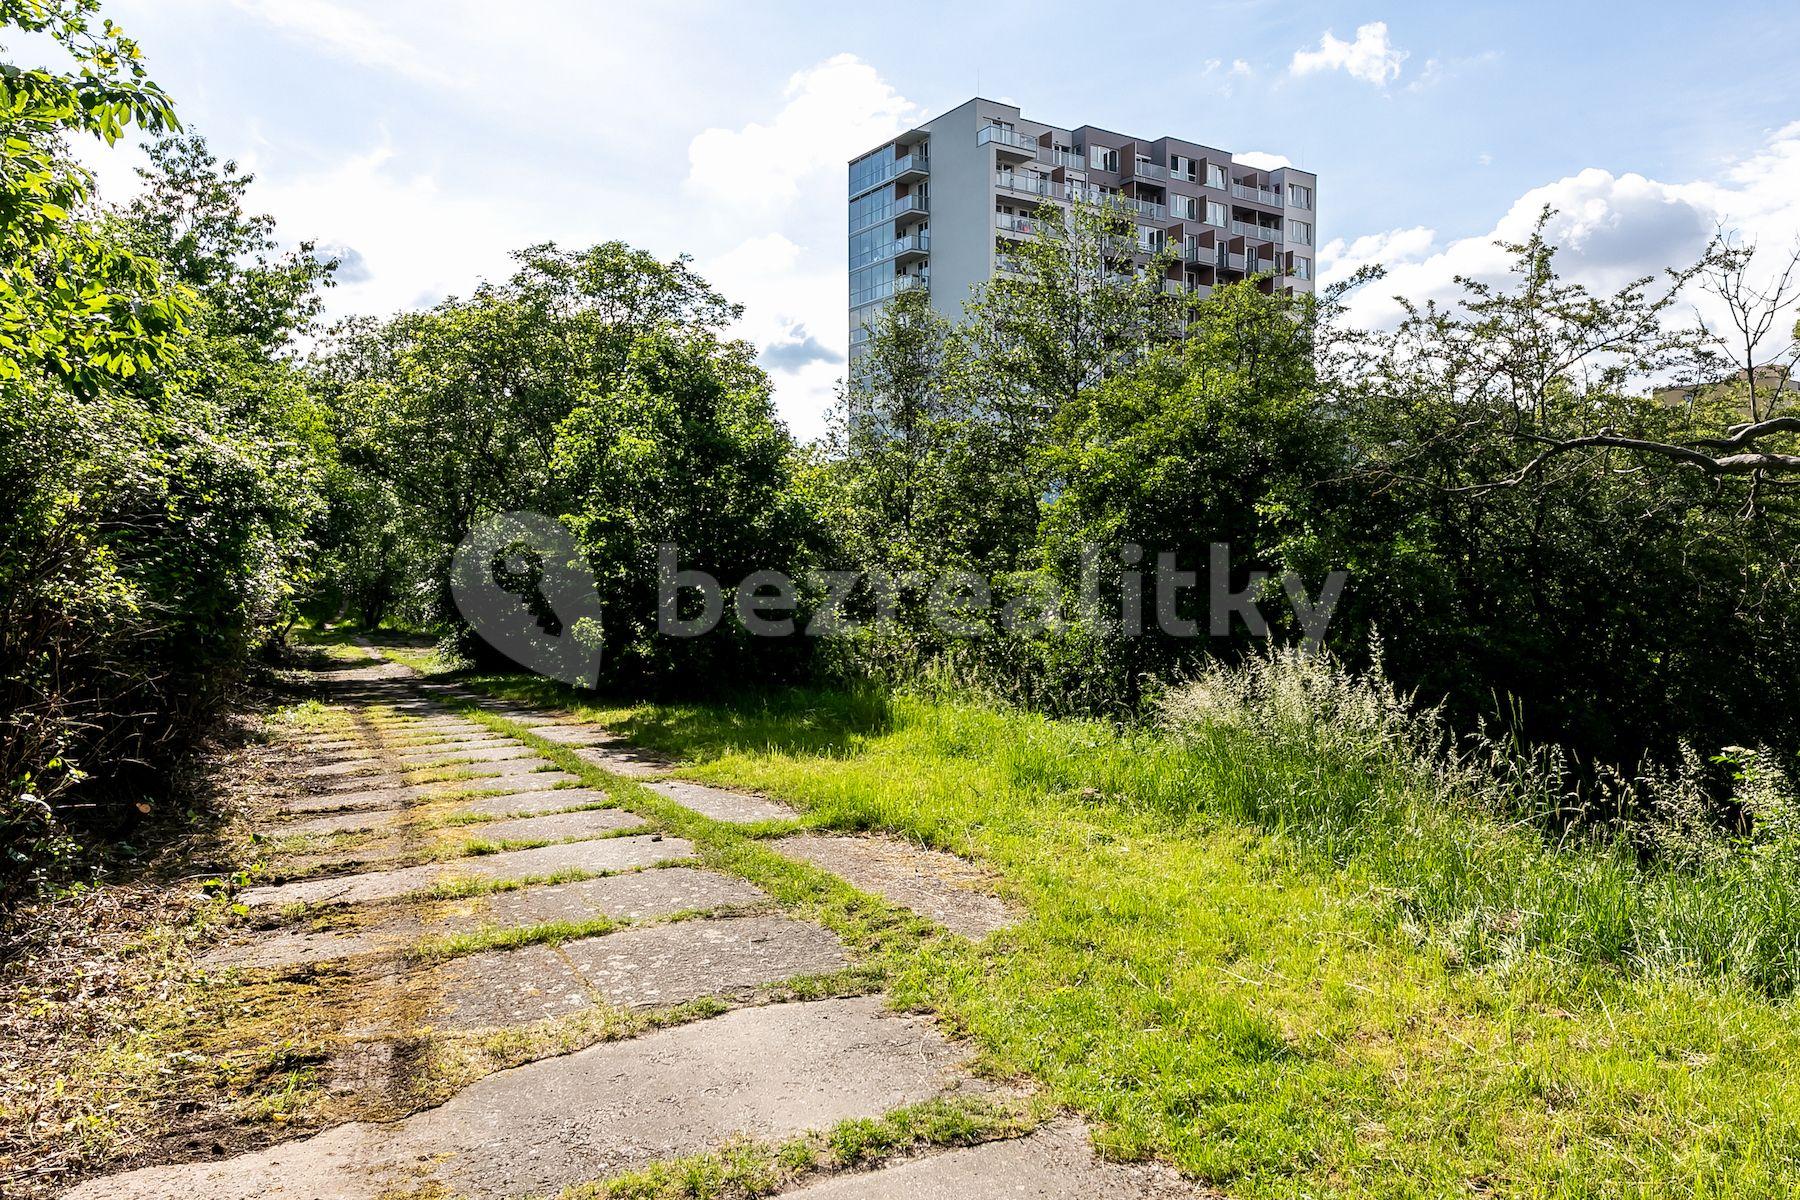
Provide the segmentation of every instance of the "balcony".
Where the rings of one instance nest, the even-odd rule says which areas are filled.
[[[992,145],[1000,155],[1017,159],[1035,158],[1039,148],[1036,139],[999,126],[985,126],[978,133],[978,146]]]
[[[925,150],[921,149],[881,164],[870,173],[851,180],[849,187],[849,196],[854,198],[892,182],[909,182],[924,178],[929,174],[929,157]]]
[[[1125,172],[1125,177],[1152,181],[1159,184],[1168,180],[1168,172],[1167,168],[1146,160],[1132,159]]]
[[[921,153],[913,153],[897,159],[893,166],[891,177],[895,183],[910,183],[926,178],[929,174],[929,158]]]
[[[996,213],[996,227],[999,232],[1017,237],[1029,238],[1035,236],[1044,226],[1042,222],[1034,219],[1010,214]]]
[[[1233,235],[1265,241],[1282,241],[1281,230],[1277,227],[1262,226],[1252,223],[1237,221],[1233,220],[1230,227]]]
[[[1231,186],[1231,193],[1235,198],[1242,199],[1278,207],[1282,206],[1282,199],[1279,190],[1235,183]]]
[[[1123,205],[1141,219],[1153,222],[1165,222],[1169,219],[1167,205],[1129,197],[1119,197]]]
[[[929,291],[929,273],[920,273],[899,276],[894,280],[893,291],[895,295],[915,289]]]
[[[916,193],[898,198],[893,207],[893,217],[896,223],[910,223],[928,215],[928,197]]]
[[[1084,172],[1089,168],[1086,160],[1081,154],[1065,150],[1056,150],[1039,145],[1036,152],[1037,161],[1046,166],[1080,172]]]
[[[899,239],[891,245],[892,256],[897,262],[904,263],[916,260],[928,255],[930,247],[930,236],[928,232],[919,231]]]
[[[996,174],[996,186],[1001,189],[1017,193],[1057,199],[1061,199],[1063,195],[1063,188],[1052,180],[1040,175],[1028,174],[1019,174],[1009,171],[1001,171]]]

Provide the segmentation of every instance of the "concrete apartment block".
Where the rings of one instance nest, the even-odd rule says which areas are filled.
[[[903,289],[926,288],[936,311],[958,321],[971,289],[1006,269],[1007,246],[1032,236],[1032,217],[1046,201],[1066,208],[1076,199],[1117,200],[1131,209],[1137,224],[1135,261],[1141,269],[1167,245],[1179,256],[1167,270],[1165,287],[1207,293],[1218,284],[1257,276],[1264,291],[1309,292],[1313,290],[1317,176],[1291,167],[1263,170],[1236,161],[1219,148],[1171,137],[1139,138],[1089,126],[1067,129],[1024,119],[1015,106],[976,98],[852,160],[849,165],[849,327],[854,358],[880,305]]]

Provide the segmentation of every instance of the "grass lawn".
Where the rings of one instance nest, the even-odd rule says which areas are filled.
[[[1109,1153],[1160,1156],[1231,1196],[1800,1195],[1800,1035],[1792,1004],[1679,973],[1591,969],[1533,951],[1477,968],[1436,930],[1416,922],[1376,878],[1206,803],[1222,764],[1159,735],[918,697],[794,690],[718,705],[581,705],[573,693],[535,677],[470,679],[488,693],[579,708],[640,744],[694,761],[693,778],[760,790],[799,804],[809,825],[845,830],[884,829],[986,862],[1030,919],[978,946],[954,937],[869,928],[853,906],[805,902],[817,876],[758,847],[752,838],[669,812],[678,832],[697,835],[709,856],[811,910],[873,953],[897,1004],[932,1010],[975,1041],[991,1071],[1036,1080],[1051,1099],[1087,1114]],[[631,786],[641,807],[659,808],[655,794]]]

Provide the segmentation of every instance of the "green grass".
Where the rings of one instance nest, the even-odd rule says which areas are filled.
[[[978,1045],[985,1070],[1038,1081],[1050,1100],[1084,1112],[1111,1154],[1162,1157],[1233,1196],[1355,1196],[1796,1194],[1800,1186],[1800,1036],[1794,1009],[1725,974],[1571,950],[1571,940],[1513,938],[1507,953],[1471,955],[1455,924],[1487,902],[1432,901],[1392,881],[1402,869],[1443,880],[1393,847],[1443,856],[1442,831],[1370,824],[1387,781],[1287,746],[1261,747],[1226,729],[1216,738],[1181,738],[905,695],[788,691],[731,704],[594,706],[582,711],[648,747],[694,762],[693,778],[752,788],[798,803],[812,826],[893,831],[988,863],[1029,920],[979,946],[948,936],[623,780],[611,780],[545,742],[544,753],[700,847],[704,862],[747,876],[788,907],[830,925],[883,972],[895,1004],[931,1010]],[[1562,882],[1573,915],[1616,894],[1618,863],[1594,852],[1560,863],[1534,834],[1489,823],[1472,826],[1464,880],[1504,868]],[[504,677],[468,681],[498,696],[569,706],[574,695],[545,681]],[[1424,820],[1432,810],[1388,807],[1385,818]],[[530,740],[529,731],[482,716]]]
[[[888,1111],[880,1117],[845,1120],[826,1130],[774,1143],[738,1137],[712,1152],[672,1159],[606,1181],[566,1188],[560,1200],[742,1200],[769,1195],[825,1173],[876,1164],[900,1154],[927,1148],[964,1146],[1027,1134],[1046,1118],[1041,1106],[977,1097],[947,1097]]]

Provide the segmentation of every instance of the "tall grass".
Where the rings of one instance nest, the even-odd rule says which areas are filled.
[[[1552,751],[1531,751],[1492,737],[1453,739],[1435,711],[1417,709],[1376,674],[1356,675],[1329,657],[1278,651],[1240,665],[1213,667],[1162,696],[1158,724],[1185,747],[1195,773],[1186,790],[1189,803],[1275,831],[1392,893],[1398,916],[1469,963],[1506,964],[1528,954],[1544,955],[1575,968],[1606,967],[1730,980],[1769,996],[1788,996],[1800,985],[1800,794],[1790,773],[1766,751],[1733,749],[1724,757],[1734,784],[1728,801],[1709,798],[1707,764],[1691,753],[1673,770],[1610,773],[1579,788],[1567,763]]]

